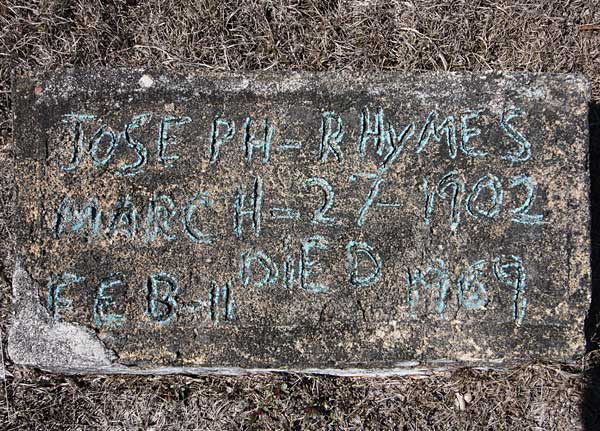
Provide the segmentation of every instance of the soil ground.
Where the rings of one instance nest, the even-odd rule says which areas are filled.
[[[10,170],[11,125],[10,72],[76,66],[121,66],[158,67],[179,71],[305,70],[310,71],[340,70],[455,71],[513,70],[543,72],[580,72],[592,82],[593,98],[590,108],[590,152],[592,183],[593,304],[586,328],[589,352],[574,365],[534,363],[502,370],[477,371],[464,369],[424,378],[342,378],[280,374],[239,377],[141,377],[103,376],[67,377],[14,367],[4,354],[2,364],[8,378],[0,381],[0,428],[5,429],[331,429],[468,430],[483,429],[546,430],[600,430],[600,353],[594,351],[600,341],[600,132],[600,0],[519,1],[472,1],[468,0],[382,1],[251,0],[247,1],[115,0],[101,2],[92,0],[0,0],[0,331],[4,341],[10,312],[13,237],[8,227],[15,192]]]

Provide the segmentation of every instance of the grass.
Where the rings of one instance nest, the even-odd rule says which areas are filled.
[[[581,412],[577,400],[582,399],[585,388],[580,375],[563,370],[555,366],[536,364],[505,371],[481,371],[465,370],[432,378],[409,378],[385,379],[314,377],[293,375],[275,375],[244,377],[97,377],[75,378],[19,371],[10,385],[12,424],[24,424],[33,428],[59,429],[67,425],[90,426],[102,429],[207,429],[368,429],[433,430],[456,429],[466,430],[497,429],[577,429]],[[461,407],[457,399],[471,393],[471,402]]]
[[[596,0],[499,2],[456,0],[396,1],[304,1],[296,0],[246,1],[116,0],[100,2],[91,0],[55,0],[33,1],[0,0],[0,225],[0,330],[5,334],[10,309],[13,238],[9,229],[15,192],[10,173],[11,128],[9,83],[11,71],[94,65],[156,67],[180,71],[305,70],[316,71],[340,69],[418,71],[443,70],[515,70],[583,73],[593,84],[591,170],[597,173],[600,149],[600,30],[600,2]],[[502,429],[531,430],[600,429],[600,372],[598,368],[566,369],[558,364],[529,364],[501,371],[464,370],[423,379],[409,378],[367,379],[285,375],[238,377],[108,377],[104,376],[68,377],[15,368],[7,362],[11,374],[0,393],[0,425],[5,429],[278,429]],[[599,261],[600,230],[593,228],[594,262]],[[593,173],[593,205],[597,213],[600,181]],[[464,402],[467,392],[473,401]]]

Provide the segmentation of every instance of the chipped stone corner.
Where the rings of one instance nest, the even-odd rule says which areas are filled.
[[[8,337],[8,355],[15,364],[53,371],[73,372],[98,371],[110,368],[121,368],[113,363],[116,359],[115,353],[106,348],[91,329],[76,324],[53,321],[47,311],[40,303],[37,294],[39,287],[19,261],[17,261],[12,279],[14,310]]]

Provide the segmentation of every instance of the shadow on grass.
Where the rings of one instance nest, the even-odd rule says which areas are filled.
[[[590,105],[589,116],[590,139],[589,146],[591,191],[590,192],[591,216],[591,241],[592,247],[591,254],[592,276],[592,297],[590,309],[585,326],[585,331],[588,353],[600,349],[600,104],[596,102]],[[595,359],[595,364],[591,365],[585,372],[585,386],[581,410],[583,426],[585,431],[600,430],[600,361]]]

